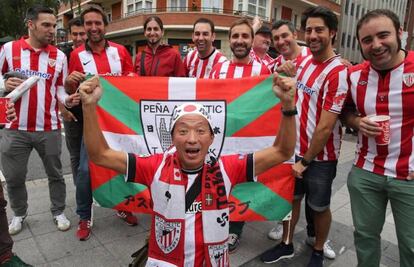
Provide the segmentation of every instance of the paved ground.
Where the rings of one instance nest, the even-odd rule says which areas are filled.
[[[94,221],[93,234],[87,242],[79,242],[75,236],[75,226],[65,233],[58,231],[53,223],[49,210],[49,200],[47,180],[41,179],[27,182],[29,201],[29,214],[22,232],[13,237],[15,241],[15,251],[26,261],[38,266],[126,266],[130,261],[130,256],[137,248],[141,247],[149,229],[150,219],[148,215],[139,215],[139,225],[135,227],[129,227],[119,220],[113,211],[98,207],[94,208]],[[335,266],[342,267],[357,266],[352,234],[352,223],[348,192],[346,186],[346,178],[354,156],[355,139],[351,136],[345,136],[342,152],[338,168],[338,175],[334,182],[332,203],[333,221],[330,233],[330,238],[338,257],[334,260],[326,260],[325,266]],[[277,243],[266,238],[267,233],[273,226],[273,222],[249,222],[245,228],[239,250],[231,256],[232,266],[264,266],[258,258],[260,254]],[[382,250],[382,266],[399,266],[398,251],[393,219],[389,209],[388,214],[382,235],[383,239]],[[303,215],[297,228],[294,240],[295,248],[295,257],[272,265],[276,266],[306,266],[312,249],[304,243],[306,235]],[[77,224],[77,217],[75,213],[74,187],[71,176],[66,176],[67,184],[67,202],[68,206],[66,213],[73,225]],[[8,209],[9,218],[12,212]]]

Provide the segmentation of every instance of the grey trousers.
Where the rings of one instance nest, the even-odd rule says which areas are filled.
[[[62,172],[62,166],[60,158],[61,152],[62,139],[60,130],[49,131],[45,132],[30,132],[24,131],[3,129],[3,137],[0,144],[1,160],[3,168],[3,172],[6,180],[7,188],[11,208],[16,216],[24,216],[27,212],[28,207],[27,198],[27,192],[25,183],[26,179],[28,159],[33,148],[37,151],[43,163],[48,178],[49,190],[51,205],[50,209],[53,216],[57,216],[63,212],[65,208],[66,191],[66,187]]]

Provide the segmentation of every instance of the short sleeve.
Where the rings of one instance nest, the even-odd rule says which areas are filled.
[[[324,84],[324,90],[325,94],[324,98],[323,109],[333,113],[340,114],[347,96],[348,89],[347,74],[347,69],[344,64],[333,69],[328,75]]]
[[[254,176],[254,165],[253,154],[240,154],[238,155],[232,155],[222,156],[220,159],[225,171],[233,186],[236,184],[244,182],[251,182],[255,181]]]
[[[140,183],[148,186],[151,184],[156,171],[162,160],[163,154],[147,155],[139,155],[128,153],[127,156],[127,171],[125,177],[126,182],[131,182]]]

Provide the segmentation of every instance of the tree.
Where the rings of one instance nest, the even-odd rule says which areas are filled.
[[[16,39],[20,38],[22,36],[27,34],[26,27],[24,21],[26,10],[30,7],[36,4],[40,4],[49,7],[53,9],[57,12],[58,8],[60,4],[58,0],[0,0],[0,37],[10,36]]]

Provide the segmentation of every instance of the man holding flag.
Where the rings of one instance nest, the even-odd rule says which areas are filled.
[[[295,127],[294,82],[287,78],[274,76],[273,90],[281,101],[282,115],[279,132],[272,146],[251,154],[223,156],[205,163],[208,150],[214,139],[213,126],[210,120],[210,115],[201,104],[187,103],[176,108],[172,116],[171,131],[173,146],[162,154],[155,154],[151,156],[141,156],[113,150],[107,144],[99,127],[96,110],[97,103],[101,96],[102,89],[97,77],[91,78],[80,86],[84,115],[85,143],[91,160],[98,165],[115,170],[119,173],[124,174],[127,181],[143,183],[148,186],[153,199],[153,215],[149,245],[149,253],[148,264],[160,266],[200,266],[204,265],[228,266],[229,262],[227,241],[229,212],[227,199],[233,185],[247,181],[256,181],[255,177],[272,167],[283,162],[291,157],[295,141]],[[195,212],[188,212],[188,208],[195,203],[199,203]]]

